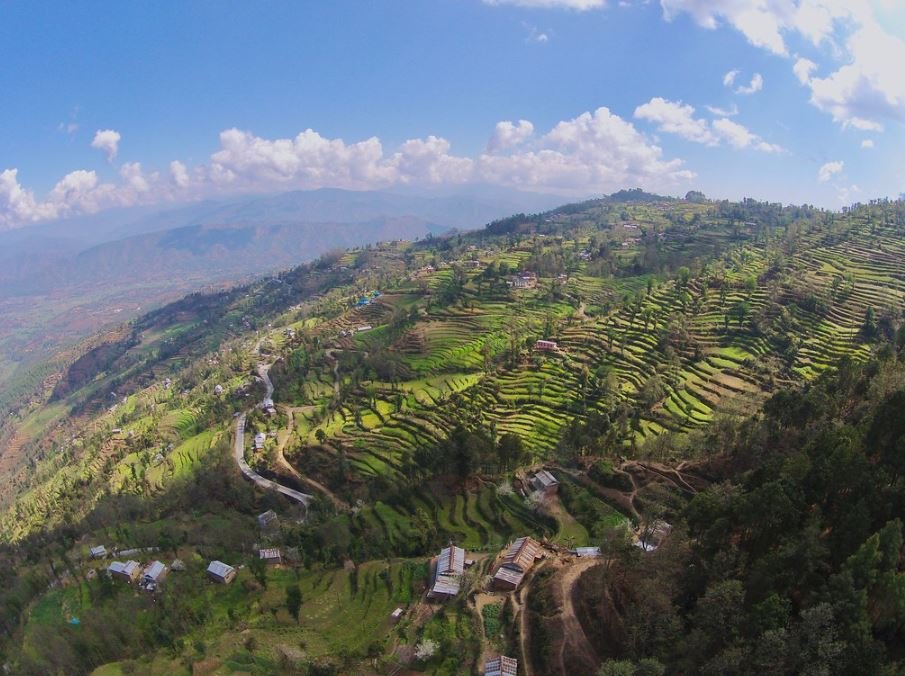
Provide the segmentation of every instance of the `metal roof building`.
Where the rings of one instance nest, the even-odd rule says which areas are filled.
[[[512,590],[516,589],[529,569],[533,566],[536,558],[540,551],[540,544],[531,537],[522,537],[513,542],[504,556],[500,566],[493,575],[492,582],[495,589],[504,590]]]
[[[505,567],[500,567],[495,573],[493,577],[493,583],[494,589],[506,591],[516,589],[520,584],[525,575],[524,571],[515,570]]]
[[[90,554],[92,558],[104,558],[107,553],[106,549],[104,545],[100,545],[90,548]]]
[[[437,561],[437,575],[460,575],[464,572],[465,562],[465,549],[453,545],[442,550]]]
[[[154,561],[145,568],[143,576],[143,581],[148,582],[157,583],[167,574],[167,568],[161,561]]]
[[[518,661],[514,658],[504,656],[500,656],[488,659],[485,663],[484,670],[484,676],[517,676],[518,670]]]
[[[428,598],[447,599],[456,596],[459,592],[461,584],[460,577],[464,573],[465,563],[465,549],[451,545],[441,551],[436,561],[433,583]]]
[[[515,540],[504,557],[501,565],[505,567],[514,568],[523,572],[527,572],[533,565],[540,551],[540,544],[531,537],[522,537]]]
[[[216,581],[222,583],[227,584],[233,580],[237,574],[236,569],[229,565],[217,560],[213,560],[209,565],[207,569],[207,574]]]
[[[558,487],[559,483],[557,479],[548,470],[539,470],[531,480],[532,487],[536,490],[546,492],[554,490]]]
[[[278,564],[282,562],[281,552],[279,548],[264,548],[259,550],[259,558],[267,563],[271,563]]]
[[[140,565],[138,561],[130,560],[124,563],[119,561],[114,561],[109,565],[107,569],[111,576],[122,578],[129,582],[134,581],[138,576],[140,572]]]

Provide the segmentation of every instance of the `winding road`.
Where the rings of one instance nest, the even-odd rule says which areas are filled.
[[[307,507],[313,496],[283,485],[261,476],[250,467],[245,459],[245,426],[248,412],[243,412],[236,420],[234,447],[234,454],[236,462],[243,475],[264,490],[273,490],[302,504]],[[274,388],[269,375],[270,365],[259,364],[257,372],[265,384],[266,390],[265,399],[272,399]],[[261,341],[259,339],[254,352],[259,353]]]

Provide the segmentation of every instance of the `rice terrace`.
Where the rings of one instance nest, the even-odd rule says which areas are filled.
[[[605,199],[499,220],[473,233],[355,248],[232,291],[187,298],[134,321],[110,343],[85,346],[90,359],[74,360],[57,385],[14,409],[3,426],[4,443],[14,440],[13,490],[4,494],[3,540],[36,557],[17,564],[32,572],[4,591],[9,618],[22,618],[21,664],[47,664],[46,642],[100,674],[175,671],[267,673],[298,668],[383,673],[408,669],[453,674],[479,668],[496,654],[510,656],[531,673],[569,673],[569,663],[589,669],[629,649],[633,581],[640,575],[655,579],[688,553],[688,516],[740,466],[751,463],[744,424],[782,392],[827,384],[838,369],[866,369],[894,348],[905,289],[905,209],[901,202],[877,202],[836,213],[803,207],[666,198],[628,190]],[[106,556],[163,561],[170,572],[153,595],[131,594],[105,579]],[[149,627],[122,627],[86,652],[66,653],[119,612],[140,613]],[[226,587],[197,584],[210,560],[230,562]],[[261,489],[243,481],[229,451],[237,438],[250,469],[262,478]],[[537,553],[511,569],[505,552],[528,537]],[[272,482],[313,497],[310,504],[294,502],[267,488]],[[442,550],[463,559],[438,588]],[[49,591],[26,588],[52,559]],[[128,648],[148,630],[153,648],[139,656]],[[96,544],[107,543],[108,554],[94,557]]]

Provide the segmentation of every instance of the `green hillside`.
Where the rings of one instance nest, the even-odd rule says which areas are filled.
[[[544,594],[567,594],[582,578],[567,550],[592,545],[617,553],[626,540],[641,541],[661,519],[679,525],[717,483],[736,476],[735,442],[774,394],[829,380],[834,372],[894,358],[905,292],[905,202],[877,202],[837,212],[748,201],[739,203],[677,200],[630,191],[536,215],[516,215],[466,235],[384,243],[337,253],[263,281],[213,295],[192,295],[86,344],[60,371],[35,381],[31,396],[5,403],[0,435],[3,645],[0,657],[25,673],[388,673],[394,669],[467,674],[489,650],[509,650],[558,674],[560,667],[521,647],[527,634],[543,638]],[[186,563],[153,597],[110,584],[87,548],[99,543],[119,549],[157,547],[160,552],[137,557]],[[540,540],[548,555],[526,593],[493,600],[482,592],[498,551],[525,534]],[[453,542],[475,559],[460,596],[448,605],[425,604],[429,558]],[[232,454],[238,416],[244,412],[244,457],[252,471],[312,497],[307,508],[243,480]],[[228,588],[203,583],[205,566],[212,558],[244,566]],[[693,658],[614,645],[583,656],[591,666],[608,657]],[[254,547],[274,546],[291,555],[280,569],[259,568]],[[555,495],[535,493],[529,477],[544,467],[560,482]],[[280,515],[281,527],[261,533],[253,517],[271,508]],[[106,637],[102,628],[123,612],[141,620]],[[272,414],[260,407],[268,377],[274,383]],[[288,601],[296,588],[302,593],[297,617]],[[405,612],[398,624],[388,617],[397,606]]]

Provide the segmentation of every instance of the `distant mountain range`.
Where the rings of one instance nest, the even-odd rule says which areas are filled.
[[[263,275],[310,260],[329,250],[394,239],[414,239],[432,234],[478,228],[492,220],[518,211],[539,211],[556,206],[560,198],[510,191],[464,191],[458,194],[412,195],[375,191],[359,192],[331,189],[249,197],[230,201],[208,201],[177,206],[163,211],[144,208],[115,211],[0,232],[0,313],[5,318],[0,329],[0,385],[23,362],[32,362],[111,323],[120,322],[149,307],[203,287]]]

